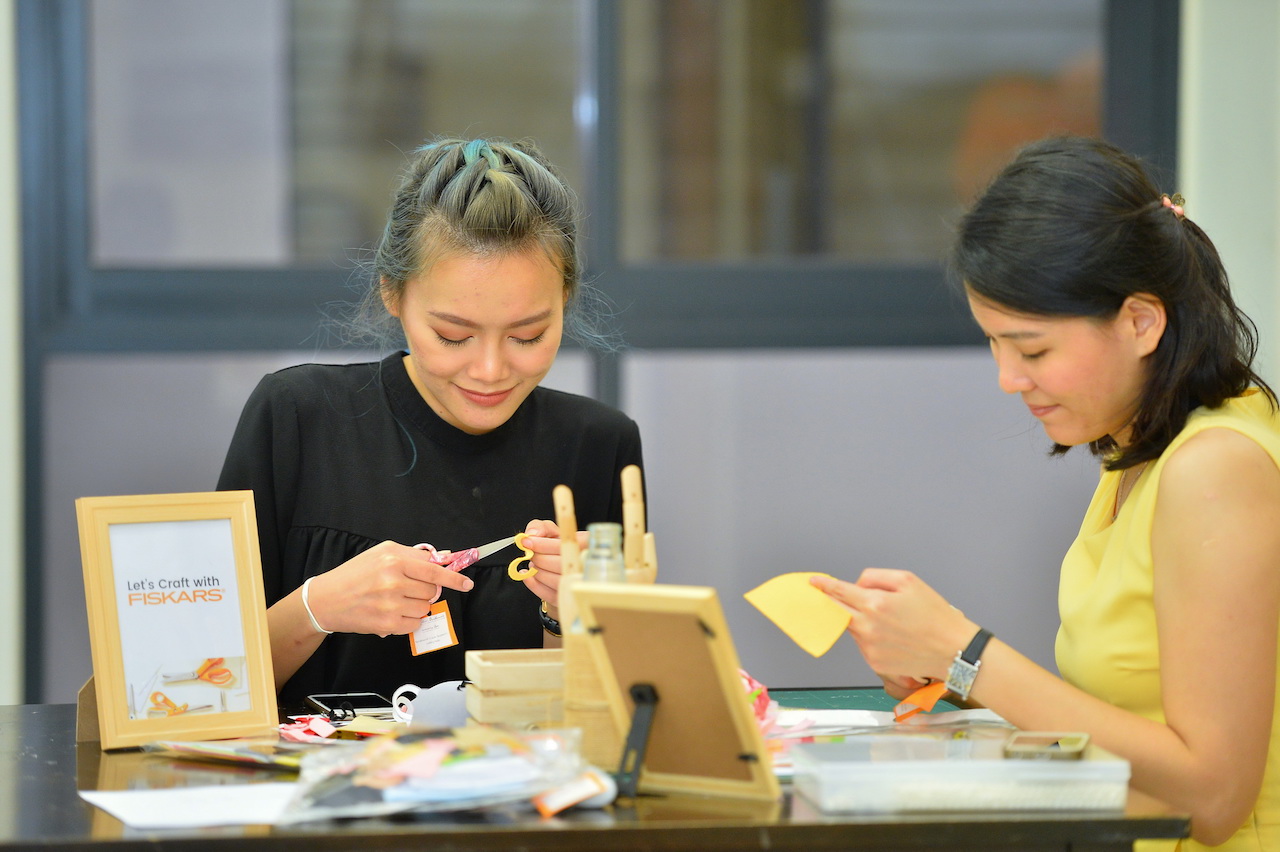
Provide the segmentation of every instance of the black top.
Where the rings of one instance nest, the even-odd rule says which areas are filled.
[[[621,468],[642,462],[637,424],[621,413],[589,398],[538,387],[504,425],[484,435],[469,435],[443,421],[420,396],[397,353],[380,362],[338,366],[308,364],[265,375],[245,405],[219,478],[218,489],[254,491],[266,602],[269,607],[303,583],[387,539],[409,546],[426,541],[441,549],[459,550],[522,532],[530,520],[554,518],[552,488],[561,483],[572,488],[578,524],[622,520]],[[510,547],[465,570],[476,584],[469,593],[443,589],[459,642],[453,647],[413,657],[407,636],[331,634],[281,690],[282,706],[300,706],[304,695],[321,692],[377,691],[388,695],[405,683],[427,686],[464,677],[464,650],[543,646],[538,597],[507,576],[506,565],[521,552]]]

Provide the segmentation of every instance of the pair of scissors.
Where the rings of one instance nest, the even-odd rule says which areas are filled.
[[[509,576],[516,581],[535,575],[537,568],[518,569],[519,563],[530,561],[534,553],[522,543],[528,536],[524,532],[483,545],[442,555],[430,544],[418,544],[416,548],[427,550],[431,553],[430,561],[444,566],[456,572],[463,570],[481,559],[514,544],[523,551],[523,555],[512,561],[508,567]]]
[[[166,683],[197,680],[201,680],[219,686],[229,685],[233,679],[231,671],[224,666],[225,658],[207,658],[195,671],[166,674],[162,674],[162,681]]]
[[[430,554],[429,561],[443,566],[455,572],[461,571],[488,556],[514,544],[523,551],[523,555],[512,561],[508,567],[508,573],[511,578],[518,581],[534,575],[538,569],[532,567],[522,570],[517,567],[522,562],[532,560],[533,552],[522,543],[528,537],[524,532],[517,535],[476,547],[441,555],[433,545],[425,543],[414,546],[418,549],[427,550]],[[435,604],[442,592],[442,588],[438,586],[436,592],[430,602]]]
[[[186,703],[180,705],[176,704],[162,692],[156,691],[149,697],[152,705],[148,712],[152,715],[174,716],[189,712],[194,712],[213,709],[211,705],[203,705],[192,708]]]
[[[431,552],[430,561],[447,567],[456,572],[464,569],[480,560],[522,540],[524,533],[502,539],[483,545],[449,553],[445,555],[440,554],[431,544],[420,544],[415,547]]]

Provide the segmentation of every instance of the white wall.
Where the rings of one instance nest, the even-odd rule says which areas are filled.
[[[0,459],[8,460],[0,465],[0,705],[20,701],[23,665],[21,640],[23,625],[22,423],[21,270],[18,165],[14,11],[13,0],[0,0]]]
[[[1260,373],[1273,387],[1280,378],[1280,222],[1280,49],[1280,4],[1270,0],[1183,0],[1179,140],[1179,189],[1187,199],[1187,215],[1203,227],[1222,254],[1238,302],[1258,326],[1261,338]]]

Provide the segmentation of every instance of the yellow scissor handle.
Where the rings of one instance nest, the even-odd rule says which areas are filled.
[[[514,544],[523,551],[523,555],[511,561],[508,567],[508,573],[510,578],[517,581],[521,581],[535,575],[539,569],[531,565],[526,569],[522,570],[518,567],[520,563],[530,561],[534,555],[532,550],[524,546],[524,541],[528,536],[524,532],[516,535]]]

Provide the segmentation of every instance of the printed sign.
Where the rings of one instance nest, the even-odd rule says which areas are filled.
[[[154,739],[213,739],[262,732],[278,723],[251,491],[89,498],[77,500],[102,748],[140,745]]]

